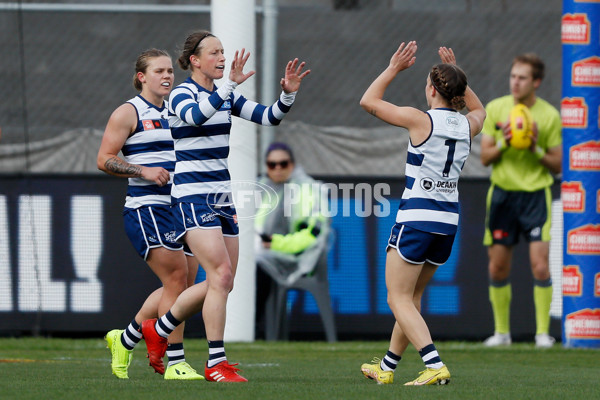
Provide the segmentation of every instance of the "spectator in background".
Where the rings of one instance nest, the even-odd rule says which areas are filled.
[[[458,67],[452,49],[441,47],[438,52],[442,63],[432,67],[426,80],[425,93],[429,110],[425,112],[409,106],[400,107],[383,100],[384,93],[398,73],[414,65],[417,48],[416,41],[401,44],[390,60],[388,67],[376,78],[363,95],[360,104],[368,112],[387,123],[407,128],[410,138],[406,167],[406,185],[391,234],[387,244],[385,274],[389,305],[396,320],[392,333],[388,351],[382,360],[376,358],[360,367],[364,375],[380,384],[393,383],[393,374],[409,342],[417,349],[426,367],[418,377],[404,385],[418,385],[447,384],[452,376],[437,351],[428,328],[420,312],[423,292],[439,266],[449,259],[459,220],[459,196],[457,186],[462,168],[470,152],[472,138],[480,132],[485,118],[485,110],[478,98],[468,85],[465,73]],[[465,106],[469,111],[465,116],[459,112]],[[443,189],[438,191],[436,182],[442,184]]]
[[[164,314],[175,301],[178,295],[194,282],[198,265],[193,256],[185,257],[183,245],[175,242],[174,223],[170,208],[171,174],[174,170],[175,162],[174,146],[168,121],[168,110],[165,98],[171,90],[174,78],[171,58],[164,50],[151,49],[144,52],[137,58],[133,84],[141,93],[116,109],[108,121],[97,157],[98,168],[108,174],[128,178],[129,182],[123,215],[126,233],[139,254],[161,281],[162,286],[149,296],[140,310],[125,330],[112,330],[105,336],[112,355],[111,367],[114,375],[122,379],[128,379],[128,368],[131,362],[133,348],[142,338],[141,327],[142,321]],[[159,372],[167,379],[204,379],[185,361],[183,345],[183,325],[170,334],[167,352],[169,363],[166,373],[163,367]],[[119,152],[123,153],[124,159],[119,157]]]
[[[535,342],[537,347],[551,347],[556,340],[549,335],[550,318],[549,314],[552,296],[552,285],[549,267],[549,248],[551,217],[551,197],[550,188],[554,181],[552,173],[561,173],[562,154],[561,121],[559,112],[546,101],[535,96],[544,76],[544,63],[537,55],[529,53],[517,56],[513,61],[510,73],[510,94],[491,101],[486,108],[488,116],[484,125],[481,146],[481,161],[485,166],[492,165],[491,184],[487,198],[487,209],[484,245],[488,246],[489,266],[489,298],[493,308],[495,334],[484,341],[486,346],[511,345],[510,316],[511,291],[510,276],[513,248],[519,241],[519,236],[523,235],[529,246],[531,269],[534,280],[533,291],[536,319],[536,329]],[[517,149],[511,146],[511,133],[509,117],[511,110],[517,103],[529,107],[534,123],[530,147],[526,149]]]
[[[263,203],[255,220],[255,228],[259,238],[256,252],[257,264],[257,323],[261,320],[265,303],[274,275],[284,278],[296,273],[307,273],[311,271],[298,271],[302,253],[316,242],[319,235],[326,232],[328,220],[321,213],[327,199],[325,195],[321,197],[320,184],[306,173],[301,166],[296,165],[292,149],[286,143],[274,142],[266,150],[266,160],[267,174],[259,179],[259,183],[273,189],[277,196],[268,196],[268,192],[262,197]]]

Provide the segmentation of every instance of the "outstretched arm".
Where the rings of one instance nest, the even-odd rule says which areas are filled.
[[[415,41],[411,41],[406,44],[402,42],[397,50],[392,56],[388,66],[370,85],[363,95],[360,101],[361,107],[374,116],[390,124],[405,127],[409,129],[417,124],[423,113],[411,107],[400,107],[383,100],[384,92],[399,72],[411,67],[415,63],[416,59],[415,55],[417,50],[417,45]]]
[[[360,103],[361,107],[371,114],[379,118],[383,118],[378,112],[382,110],[388,111],[393,110],[394,106],[382,100],[386,89],[400,71],[408,68],[414,64],[416,60],[415,56],[417,49],[417,45],[415,41],[411,41],[406,46],[403,41],[397,50],[393,55],[387,68],[375,79],[362,96]]]
[[[302,71],[307,63],[303,62],[300,63],[296,57],[293,61],[289,61],[285,70],[285,76],[280,80],[282,91],[278,100],[269,107],[247,99],[242,96],[238,93],[234,93],[234,103],[232,109],[232,114],[259,124],[269,126],[274,125],[278,125],[289,111],[295,100],[295,97],[302,81],[311,71],[310,70]]]
[[[471,137],[475,136],[481,132],[486,115],[485,108],[477,96],[468,85],[465,92],[465,100],[466,106],[469,112],[466,116],[469,121],[471,130]],[[438,51],[441,61],[448,64],[456,65],[456,58],[452,49],[453,48],[440,47]]]
[[[297,57],[293,61],[289,61],[286,67],[285,72],[284,78],[281,79],[280,83],[283,91],[287,94],[293,93],[298,91],[303,78],[310,74],[311,70],[307,70],[302,72],[306,64],[303,60],[298,66],[299,61]]]

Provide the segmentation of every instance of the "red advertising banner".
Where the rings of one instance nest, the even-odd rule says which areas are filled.
[[[600,86],[600,57],[596,56],[590,57],[574,62],[572,68],[572,77],[571,81],[573,86]]]
[[[567,250],[568,254],[579,254],[600,255],[600,225],[595,225],[590,224],[568,231]]]
[[[563,266],[562,283],[562,288],[563,296],[581,296],[582,292],[582,275],[580,271],[579,266]]]
[[[562,17],[561,30],[561,39],[563,44],[589,44],[590,40],[590,22],[586,13],[578,13],[576,14],[566,14]]]
[[[588,141],[571,147],[569,157],[569,163],[570,169],[577,170],[600,170],[600,141]]]
[[[561,198],[564,212],[583,212],[585,209],[585,190],[583,187],[581,182],[562,182],[561,187]]]
[[[600,339],[600,309],[585,309],[570,314],[566,316],[565,326],[565,330],[568,334],[570,338],[591,339]]]
[[[579,97],[575,98],[566,98],[561,101],[561,118],[563,127],[578,128],[587,128],[588,122],[588,107],[583,97]]]

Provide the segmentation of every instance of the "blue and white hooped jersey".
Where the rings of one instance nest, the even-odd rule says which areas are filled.
[[[448,235],[456,233],[459,219],[459,205],[458,182],[461,171],[470,152],[471,140],[469,122],[465,116],[454,110],[445,108],[426,111],[432,122],[432,132],[425,142],[417,146],[413,146],[409,140],[406,168],[406,187],[403,193],[396,219],[396,222],[427,232]]]
[[[175,149],[176,163],[171,194],[173,203],[183,202],[228,205],[232,204],[230,177],[228,166],[229,144],[232,115],[263,125],[278,125],[289,110],[293,103],[295,94],[283,94],[272,106],[268,107],[249,100],[234,90],[236,85],[230,81],[211,92],[195,82],[190,77],[173,90],[170,97],[169,118]]]
[[[172,176],[175,166],[175,157],[174,146],[168,119],[168,103],[164,102],[163,107],[159,108],[148,102],[139,95],[127,101],[135,107],[139,119],[135,130],[126,141],[121,151],[125,159],[128,163],[151,167],[164,167]],[[140,178],[129,178],[129,184],[126,197],[125,208],[133,209],[150,205],[171,205],[170,193],[171,189],[171,182],[161,187],[151,181]]]

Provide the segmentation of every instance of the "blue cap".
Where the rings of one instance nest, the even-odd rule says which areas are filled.
[[[265,154],[266,158],[272,151],[277,150],[281,150],[287,152],[290,157],[291,161],[294,162],[294,155],[292,150],[286,143],[280,142],[272,142],[268,147]]]

